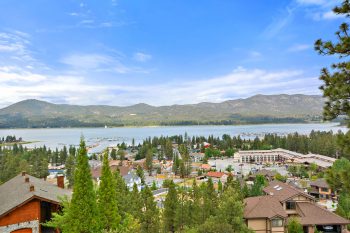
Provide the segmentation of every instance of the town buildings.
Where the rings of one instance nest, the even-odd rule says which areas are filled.
[[[307,164],[316,164],[318,167],[325,168],[331,167],[336,160],[337,159],[326,156],[315,154],[310,153],[306,155],[299,153],[279,148],[278,149],[266,150],[254,150],[240,151],[234,154],[234,158],[243,163],[260,163],[264,164],[269,163],[286,163]]]

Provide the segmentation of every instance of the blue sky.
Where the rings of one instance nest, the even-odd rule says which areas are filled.
[[[333,14],[331,10],[340,0],[259,0],[251,1],[235,0],[181,0],[177,1],[169,0],[136,1],[118,0],[84,1],[2,0],[0,4],[0,107],[22,100],[32,98],[50,101],[54,103],[128,105],[142,102],[154,105],[162,105],[196,103],[205,101],[218,102],[230,99],[243,98],[258,94],[300,93],[305,94],[320,94],[318,77],[321,68],[330,64],[335,58],[319,56],[313,49],[313,42],[319,38],[334,39],[334,33],[344,19]]]

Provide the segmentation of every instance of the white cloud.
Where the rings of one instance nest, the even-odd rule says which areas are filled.
[[[30,40],[30,36],[26,33],[19,31],[13,30],[6,32],[0,32],[0,66],[5,67],[15,66],[18,67],[23,67],[20,69],[24,69],[30,67],[32,69],[35,67],[40,67],[41,70],[48,68],[33,57],[34,52],[32,50]]]
[[[82,69],[80,68],[87,69],[95,69],[103,65],[111,63],[114,60],[110,57],[105,55],[97,54],[72,54],[65,57],[61,60],[61,62],[72,67]]]
[[[270,94],[274,94],[285,93],[289,94],[306,92],[310,95],[310,90],[318,91],[319,82],[317,78],[305,78],[302,71],[294,70],[270,71],[265,70],[237,68],[227,75],[212,78],[204,80],[177,82],[171,82],[153,85],[119,85],[115,83],[105,84],[93,83],[87,79],[81,76],[77,76],[57,75],[58,76],[37,74],[28,72],[24,73],[16,72],[11,69],[3,69],[0,77],[8,77],[1,81],[0,90],[0,99],[9,102],[16,102],[24,99],[33,98],[64,103],[75,104],[98,104],[121,105],[128,105],[143,102],[155,105],[186,104],[202,102],[206,101],[213,102],[219,102],[231,99],[246,97],[259,93]],[[17,82],[9,81],[13,76]],[[0,102],[3,107],[5,102]],[[304,86],[308,86],[307,91]]]
[[[336,14],[332,11],[328,11],[324,12],[315,12],[311,14],[311,18],[316,21],[327,20],[333,20],[341,18],[345,18],[346,17],[342,15],[338,15]]]
[[[256,51],[251,51],[250,53],[250,57],[254,59],[257,59],[262,57],[262,54],[260,52]]]
[[[322,0],[297,0],[297,3],[304,5],[323,5],[328,1]]]
[[[73,73],[96,72],[109,72],[122,74],[131,73],[148,73],[148,71],[143,69],[139,67],[130,66],[123,64],[123,60],[122,56],[115,56],[103,54],[71,54],[61,59],[61,63],[68,65]]]
[[[302,7],[307,9],[307,15],[310,16],[314,20],[318,21],[323,20],[332,20],[340,18],[344,18],[344,16],[335,14],[333,11],[334,7],[341,4],[343,2],[340,0],[296,0],[297,3]]]
[[[141,62],[145,62],[151,59],[152,59],[152,55],[140,52],[138,52],[134,54],[133,58],[137,61]]]
[[[292,21],[294,17],[294,13],[297,8],[296,6],[288,5],[283,11],[283,13],[278,17],[273,20],[265,29],[263,33],[263,36],[269,39],[274,37],[287,27]]]
[[[286,51],[291,52],[298,52],[307,50],[311,48],[312,47],[308,44],[297,44],[295,45],[294,45],[287,49],[289,50]]]

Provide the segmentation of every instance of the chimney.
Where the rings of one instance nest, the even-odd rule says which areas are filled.
[[[57,175],[57,186],[63,189],[64,189],[64,176],[62,175]]]
[[[29,190],[31,191],[29,192],[34,192],[35,189],[33,184],[31,184]]]
[[[28,183],[29,183],[29,177],[25,177],[25,182]]]
[[[25,176],[26,174],[26,172],[24,171],[22,171],[22,176]]]

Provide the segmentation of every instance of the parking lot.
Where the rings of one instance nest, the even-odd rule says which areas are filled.
[[[225,171],[228,166],[231,165],[233,169],[235,174],[240,174],[247,175],[251,171],[264,169],[269,170],[274,170],[281,174],[282,175],[287,175],[287,170],[285,166],[281,165],[271,165],[267,167],[267,166],[263,165],[251,164],[235,162],[233,158],[226,158],[228,159],[223,159],[209,160],[208,163],[218,171]]]

